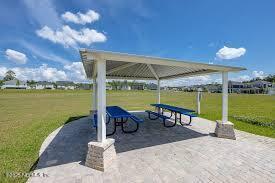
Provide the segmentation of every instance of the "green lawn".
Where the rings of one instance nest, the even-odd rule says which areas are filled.
[[[38,157],[38,152],[41,144],[48,134],[58,127],[63,124],[71,117],[87,115],[91,104],[91,93],[88,91],[16,91],[0,90],[0,178],[0,182],[24,182],[27,178],[7,178],[4,173],[13,172],[28,172]],[[242,130],[257,134],[275,138],[275,96],[255,95],[236,95],[234,94],[229,96],[229,116],[230,121],[234,122],[236,128]],[[156,102],[156,93],[152,91],[109,91],[107,101],[108,105],[118,105],[129,110],[139,110],[150,109],[149,104]],[[221,118],[221,94],[210,94],[204,93],[201,105],[202,116],[209,119],[214,120]],[[195,93],[171,92],[162,92],[161,102],[181,106],[188,108],[195,109]],[[258,126],[259,124],[269,126],[269,127]]]

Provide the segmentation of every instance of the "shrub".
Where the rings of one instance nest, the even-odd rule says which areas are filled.
[[[239,121],[241,121],[247,123],[248,123],[259,126],[270,127],[274,129],[275,129],[275,121],[272,121],[269,119],[258,117],[253,117],[249,116],[251,117],[245,116],[231,116],[235,119]]]

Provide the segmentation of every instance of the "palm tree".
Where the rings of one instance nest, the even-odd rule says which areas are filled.
[[[118,90],[119,82],[119,81],[112,80],[112,82],[110,83],[112,87],[113,88],[115,89],[113,90]]]

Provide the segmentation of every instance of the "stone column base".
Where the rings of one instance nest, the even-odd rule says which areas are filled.
[[[89,142],[88,145],[88,150],[85,163],[85,166],[87,166],[94,169],[102,171],[106,170],[107,167],[111,165],[112,162],[115,158],[116,157],[116,153],[114,145],[115,140],[110,138],[109,138],[102,142]]]
[[[217,137],[222,138],[224,138],[236,140],[234,129],[234,125],[233,123],[228,121],[229,122],[225,122],[223,123],[222,121],[218,120],[217,119],[216,124],[215,133]]]

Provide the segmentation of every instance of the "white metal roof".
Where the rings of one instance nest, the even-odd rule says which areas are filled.
[[[95,68],[95,60],[106,60],[106,79],[129,79],[152,80],[177,78],[182,77],[186,77],[198,75],[223,72],[236,72],[247,69],[240,67],[235,67],[209,64],[179,60],[153,57],[136,55],[103,51],[81,49],[80,54],[84,67],[87,77],[90,79],[94,77],[96,73]]]

